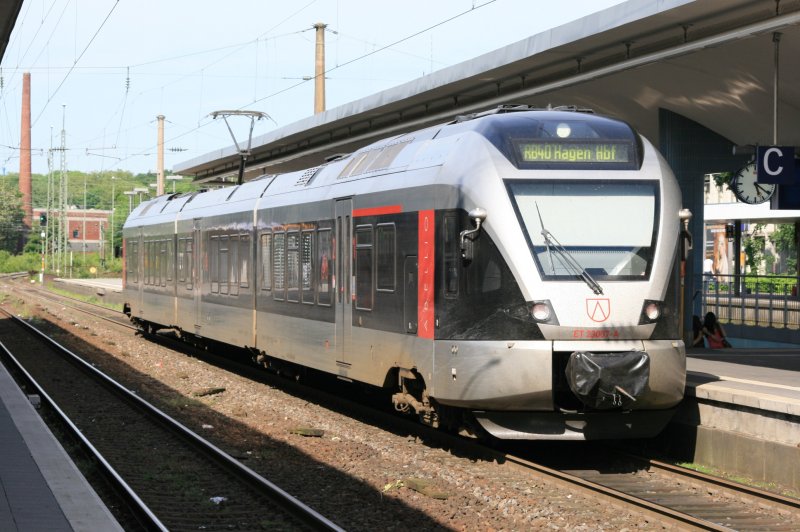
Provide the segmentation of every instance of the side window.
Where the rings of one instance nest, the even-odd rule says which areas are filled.
[[[186,264],[185,269],[187,273],[186,286],[187,291],[193,289],[193,281],[195,273],[194,253],[193,238],[186,238],[186,255],[185,253]]]
[[[229,293],[232,295],[238,295],[239,291],[239,282],[238,278],[240,265],[239,264],[240,258],[238,254],[239,248],[239,235],[231,235],[229,238],[229,269],[228,273],[229,289]]]
[[[130,283],[138,283],[138,252],[137,254],[138,243],[132,240],[127,240],[125,248],[126,252],[125,261],[126,259],[127,279]]]
[[[272,290],[272,235],[268,233],[261,235],[261,261],[262,269],[261,286],[262,290]]]
[[[182,238],[178,239],[176,262],[177,260],[177,279],[178,283],[184,283],[186,279],[186,264],[185,259],[187,240]]]
[[[313,273],[313,231],[307,230],[302,232],[301,237],[300,259],[301,265],[300,278],[300,282],[302,293],[302,303],[313,304],[315,299]]]
[[[239,237],[239,251],[238,255],[240,268],[239,269],[239,285],[243,288],[249,288],[250,264],[251,253],[250,246],[250,234],[241,234]]]
[[[274,299],[279,300],[283,300],[285,296],[285,243],[286,233],[274,233],[274,239],[273,262],[273,286],[274,290],[273,295]]]
[[[319,229],[317,235],[317,303],[322,306],[330,306],[332,302],[331,298],[332,292],[332,275],[334,266],[332,252],[332,233],[331,229]]]
[[[154,242],[149,240],[146,244],[146,250],[147,262],[146,273],[147,275],[145,284],[149,285],[153,285],[155,276],[154,272],[156,267],[154,249]]]
[[[376,231],[376,290],[381,291],[392,292],[395,290],[396,274],[395,268],[396,262],[396,232],[394,223],[388,224],[378,224]]]
[[[219,249],[220,245],[218,236],[212,235],[210,238],[208,254],[211,262],[210,267],[211,289],[211,293],[219,293],[220,289],[219,284]]]
[[[372,277],[373,271],[373,229],[371,225],[356,227],[356,263],[355,267],[356,277],[356,308],[360,310],[371,310],[373,306]]]
[[[142,283],[145,285],[149,285],[149,279],[150,261],[149,250],[150,248],[149,241],[143,241],[142,244],[143,263],[142,272]]]
[[[219,262],[218,266],[219,294],[229,294],[229,243],[227,235],[222,235],[219,237],[218,258]]]
[[[169,242],[166,240],[162,240],[159,247],[160,257],[160,274],[159,276],[160,286],[166,287],[168,278],[171,279],[171,275],[169,275]]]
[[[174,238],[170,238],[170,239],[166,241],[167,247],[167,262],[166,279],[170,284],[172,283],[175,269],[174,250]]]
[[[287,251],[287,301],[294,302],[299,302],[300,261],[299,254],[300,234],[296,231],[287,233],[286,247]]]
[[[459,241],[458,218],[456,213],[447,213],[444,219],[444,283],[445,297],[457,297],[459,290],[459,282],[458,278],[460,263],[460,250]]]

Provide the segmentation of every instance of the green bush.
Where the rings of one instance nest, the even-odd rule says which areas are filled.
[[[28,253],[20,255],[11,255],[6,252],[0,252],[0,272],[4,273],[27,272],[33,274],[41,271],[41,255],[36,253]]]
[[[747,276],[744,282],[745,287],[749,293],[774,294],[782,295],[785,294],[791,294],[794,286],[798,283],[795,277],[760,276],[756,277]]]

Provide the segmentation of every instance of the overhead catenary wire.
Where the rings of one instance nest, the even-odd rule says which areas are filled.
[[[141,75],[141,69],[145,65],[165,62],[176,57],[185,57],[215,50],[216,52],[230,50],[235,51],[246,45],[241,43],[175,56],[154,59],[138,63],[132,63],[125,67],[89,66],[79,64],[84,54],[101,30],[118,4],[117,0],[95,32],[91,40],[81,52],[73,65],[69,66],[67,71],[54,91],[49,94],[45,107],[52,107],[52,101],[72,75],[73,78],[77,69],[84,71],[91,68],[104,69],[123,68],[130,69],[131,74],[125,78],[127,83],[132,76]],[[130,110],[134,109],[140,95],[153,90],[159,90],[163,92],[165,87],[177,83],[173,80],[160,87],[139,92],[134,99],[127,86],[120,99],[122,103],[118,105],[114,115],[118,115],[114,120],[118,120],[117,127],[109,127],[109,138],[115,138],[114,146],[121,150],[126,138],[132,138],[133,130],[142,126],[126,126],[131,117]],[[491,0],[474,6],[453,15],[386,45],[381,46],[343,62],[338,63],[326,72],[332,72],[389,49],[426,32],[446,24],[475,10],[496,2],[496,0]],[[309,31],[308,29],[290,32],[285,32],[278,35],[269,35],[275,29],[316,3],[316,0],[307,3],[300,7],[270,28],[259,35],[257,39],[248,42],[260,46],[261,42],[268,42],[279,38]],[[258,98],[258,92],[270,88],[268,84],[259,83],[246,99],[250,101],[246,104],[238,106],[240,109],[290,91],[304,84],[301,82],[282,89],[270,91]],[[201,109],[199,120],[190,130],[179,131],[168,137],[167,142],[174,142],[191,134],[199,132],[212,123],[206,118],[207,114]],[[120,163],[153,151],[155,143],[144,148],[137,148],[125,147],[129,151],[121,152]],[[204,78],[215,78],[214,74],[203,70],[224,60],[224,58],[215,58],[212,62],[199,70],[200,82],[194,84],[202,89]],[[34,123],[40,122],[46,109],[42,108]],[[83,144],[73,142],[73,146],[79,146]],[[50,16],[56,13],[55,7]],[[182,76],[183,80],[191,74]],[[208,135],[212,137],[218,137],[221,135]],[[234,103],[231,108],[237,108]],[[106,141],[106,145],[113,144]]]
[[[73,67],[70,68],[58,86],[48,98],[37,117],[32,123],[32,127],[35,126],[47,107],[69,77],[72,72],[73,72],[74,68],[92,44],[119,4],[119,0],[115,0],[111,8],[89,41],[79,55],[74,61]]]

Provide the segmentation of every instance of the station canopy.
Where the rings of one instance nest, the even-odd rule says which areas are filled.
[[[777,100],[778,145],[800,146],[800,0],[631,0],[385,91],[336,107],[253,138],[244,178],[318,166],[329,157],[353,151],[376,140],[451,120],[456,116],[484,110],[504,104],[524,104],[536,107],[572,105],[624,119],[658,145],[658,112],[661,107],[694,120],[740,146],[774,144],[774,105]],[[235,182],[241,157],[234,144],[175,166],[174,171],[208,183]],[[776,75],[776,40],[778,64]]]

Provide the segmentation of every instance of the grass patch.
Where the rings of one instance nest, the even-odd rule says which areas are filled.
[[[772,482],[757,481],[744,476],[726,473],[726,472],[710,466],[689,462],[678,462],[675,465],[701,473],[729,480],[747,486],[762,489],[762,490],[780,494],[789,497],[800,499],[800,492],[788,489]]]
[[[122,304],[112,304],[108,303],[103,299],[95,295],[86,295],[77,293],[54,286],[52,282],[45,283],[45,288],[49,291],[59,295],[72,298],[84,302],[100,306],[120,312],[122,311]]]

